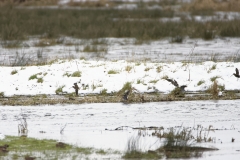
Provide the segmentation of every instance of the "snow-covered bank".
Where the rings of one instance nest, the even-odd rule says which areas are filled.
[[[4,92],[4,95],[8,96],[15,95],[25,95],[48,94],[55,94],[56,89],[63,86],[63,92],[70,93],[74,93],[73,83],[77,83],[81,88],[80,93],[101,93],[99,92],[106,88],[108,93],[119,91],[126,82],[131,82],[133,87],[137,89],[140,92],[153,92],[153,91],[169,93],[174,87],[171,83],[163,79],[167,77],[174,79],[181,85],[187,85],[186,91],[200,91],[208,89],[214,79],[218,80],[218,84],[224,86],[226,90],[236,90],[240,88],[237,78],[233,76],[235,69],[239,67],[240,63],[226,62],[207,62],[195,64],[196,63],[183,63],[179,62],[165,63],[130,62],[122,60],[118,61],[96,61],[74,60],[59,60],[52,64],[41,66],[9,67],[1,66],[0,69],[0,92]],[[72,73],[80,71],[80,77],[72,77]],[[35,79],[31,79],[30,77],[36,75]]]

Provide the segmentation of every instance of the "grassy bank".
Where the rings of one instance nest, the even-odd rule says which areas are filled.
[[[171,94],[155,93],[144,93],[140,94],[136,93],[132,93],[127,101],[123,101],[122,96],[123,95],[113,94],[115,95],[109,94],[91,94],[83,96],[77,96],[79,97],[71,96],[74,94],[58,95],[36,95],[30,96],[18,95],[10,97],[3,96],[1,97],[0,95],[0,105],[6,105],[17,106],[21,105],[25,106],[36,105],[42,105],[46,104],[50,105],[61,104],[72,104],[95,103],[141,103],[150,102],[173,101],[185,101],[208,100],[229,100],[240,99],[240,96],[234,91],[226,91],[225,96],[221,97],[216,97],[213,95],[205,92],[197,94],[186,94],[185,97],[179,97]]]
[[[27,160],[40,159],[80,159],[85,158],[83,159],[88,159],[88,156],[92,154],[98,154],[102,155],[104,154],[108,154],[109,151],[105,151],[101,149],[99,150],[93,148],[83,147],[78,147],[61,142],[58,142],[54,140],[50,140],[44,139],[41,140],[33,138],[29,138],[25,136],[15,137],[17,136],[7,136],[2,140],[0,142],[0,159],[23,159]]]
[[[210,39],[217,35],[221,36],[240,37],[240,30],[238,26],[240,25],[240,20],[224,21],[211,21],[207,23],[198,22],[194,20],[188,20],[184,15],[179,15],[182,21],[178,22],[168,21],[170,22],[164,22],[159,19],[164,18],[172,18],[178,15],[172,10],[156,10],[140,9],[130,10],[122,9],[123,10],[110,9],[35,9],[17,8],[10,5],[0,7],[0,38],[4,40],[17,40],[26,39],[30,36],[37,35],[48,38],[54,38],[61,35],[79,38],[92,39],[90,38],[113,37],[119,38],[124,37],[133,37],[139,39],[159,39],[165,37],[188,36],[191,38],[197,38]]]

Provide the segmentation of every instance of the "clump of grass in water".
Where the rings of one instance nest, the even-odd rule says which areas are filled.
[[[158,152],[142,152],[140,148],[140,136],[136,136],[138,137],[131,137],[128,141],[127,146],[127,150],[125,154],[124,154],[122,158],[127,159],[161,159],[162,155],[156,153]]]
[[[193,145],[195,146],[191,146],[196,143],[196,138],[193,136],[192,129],[188,129],[183,127],[180,127],[177,132],[174,128],[170,128],[170,130],[169,132],[164,134],[165,136],[165,141],[164,145],[160,148],[158,149],[163,152],[164,152],[167,158],[182,158],[201,157],[203,152],[204,151],[215,150],[219,150],[215,148],[212,148],[200,147]],[[209,129],[208,131],[210,131],[210,126]],[[200,136],[196,137],[199,138],[199,137]]]
[[[164,139],[164,144],[159,148],[155,150],[149,150],[146,152],[142,152],[140,148],[145,146],[140,146],[140,138],[139,134],[136,138],[132,138],[128,140],[127,146],[127,150],[124,155],[123,158],[130,159],[159,159],[164,156],[166,156],[166,158],[182,158],[201,157],[204,150],[205,151],[214,150],[218,150],[219,149],[211,148],[199,147],[194,145],[196,141],[196,138],[193,136],[192,129],[182,127],[177,130],[174,128],[170,128],[168,132],[165,132],[160,135],[158,133],[153,135]],[[197,138],[201,137],[203,135],[198,134]],[[208,140],[210,139],[206,137],[204,138]],[[209,132],[210,130],[210,126],[208,131]],[[158,131],[156,129],[155,133]]]

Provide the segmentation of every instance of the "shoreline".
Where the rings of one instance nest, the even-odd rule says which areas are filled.
[[[5,106],[30,106],[45,105],[68,104],[73,104],[96,103],[124,103],[128,104],[135,103],[161,102],[168,101],[186,101],[209,100],[233,100],[240,99],[240,94],[237,93],[240,91],[225,91],[223,96],[213,97],[211,94],[204,92],[186,93],[185,96],[181,97],[173,96],[173,95],[156,92],[148,93],[132,93],[126,101],[123,100],[121,95],[115,94],[99,95],[101,94],[91,94],[76,96],[71,94],[53,95],[45,95],[47,94],[39,95],[20,95],[8,96],[0,97],[0,105]]]

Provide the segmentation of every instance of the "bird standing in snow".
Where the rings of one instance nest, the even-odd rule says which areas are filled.
[[[78,95],[78,90],[80,89],[78,85],[76,84],[78,83],[74,83],[74,86],[71,86],[75,89],[75,93],[77,97]]]

